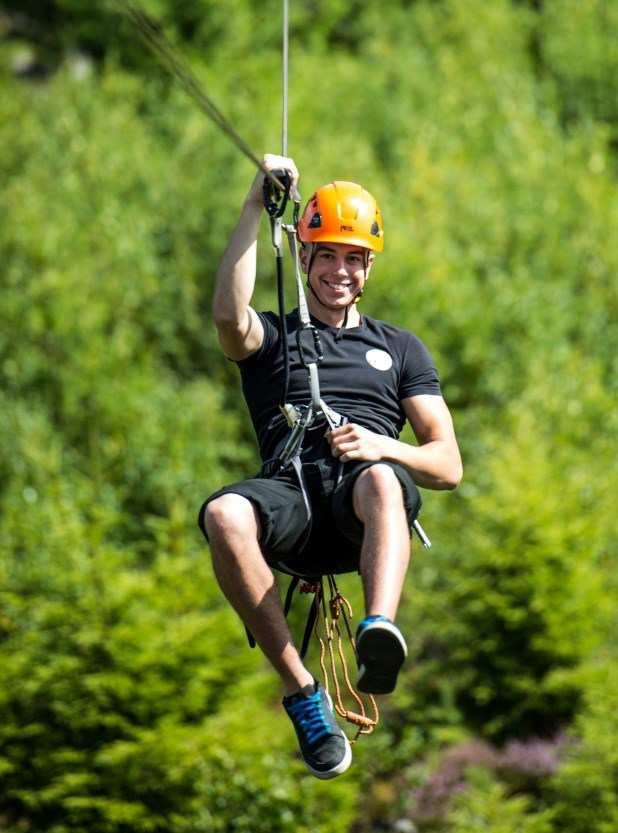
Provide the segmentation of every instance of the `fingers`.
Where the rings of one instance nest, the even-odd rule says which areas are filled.
[[[354,433],[358,431],[359,426],[353,423],[348,423],[344,425],[333,429],[328,433],[328,437],[340,437],[349,434]]]
[[[334,456],[340,459],[344,462],[362,456],[361,451],[360,443],[356,442],[357,443],[349,443],[338,447],[333,453]]]
[[[335,444],[331,444],[331,450],[335,451],[340,454],[360,447],[360,440],[353,440],[348,442],[340,441]]]
[[[279,155],[273,154],[265,154],[262,161],[263,168],[257,171],[248,195],[247,200],[249,203],[262,206],[263,200],[264,169],[269,171],[282,170],[286,170],[290,173],[291,179],[290,193],[294,199],[298,194],[298,183],[300,175],[293,159]]]
[[[348,424],[330,431],[327,435],[333,455],[341,458],[345,460],[345,455],[359,449],[361,440],[356,431],[357,426],[353,424]]]
[[[292,177],[291,192],[294,195],[297,191],[297,187],[300,176],[296,165],[293,159],[291,158],[273,154],[265,154],[263,158],[263,163],[267,170],[271,171],[283,169],[288,171]]]
[[[345,462],[349,460],[377,460],[382,459],[382,451],[378,436],[364,428],[353,423],[349,423],[344,426],[334,429],[327,434],[333,456]]]

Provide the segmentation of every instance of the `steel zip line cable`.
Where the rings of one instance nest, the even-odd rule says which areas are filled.
[[[288,0],[283,0],[283,36],[282,65],[282,156],[287,157],[288,153],[288,76],[289,54],[289,4]]]
[[[271,183],[280,191],[286,190],[282,184],[263,164],[206,93],[197,78],[163,33],[161,26],[148,15],[137,5],[129,0],[115,0],[115,2],[129,18],[135,26],[145,42],[156,55],[164,66],[179,82],[190,97],[197,103],[200,108],[232,141],[236,146],[258,169],[262,170]],[[287,101],[285,105],[287,111]]]
[[[277,292],[280,325],[279,327],[282,346],[282,353],[284,357],[284,376],[282,385],[281,400],[279,406],[284,415],[288,396],[290,371],[289,362],[289,346],[287,329],[284,323],[285,319],[285,296],[283,272],[283,255],[280,246],[275,251],[276,258]],[[288,0],[283,0],[282,58],[282,117],[281,150],[282,156],[287,157],[288,139],[288,61],[289,47],[288,24]],[[276,232],[272,225],[273,240],[280,235],[280,231]],[[281,224],[281,218],[270,222]]]

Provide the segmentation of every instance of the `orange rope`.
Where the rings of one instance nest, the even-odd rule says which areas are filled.
[[[349,673],[344,648],[339,619],[343,618],[354,653],[356,653],[356,648],[347,617],[352,618],[352,608],[347,599],[339,593],[333,581],[329,575],[329,584],[330,596],[327,615],[326,603],[322,585],[317,591],[317,600],[318,610],[314,627],[314,633],[320,645],[320,664],[324,678],[325,690],[329,694],[329,680],[332,680],[334,691],[333,705],[338,715],[357,727],[356,735],[350,739],[353,744],[360,734],[371,734],[379,720],[379,711],[373,695],[367,695],[372,707],[373,717],[369,717],[363,700],[352,684]],[[358,711],[346,709],[343,702],[337,667],[334,644],[336,638],[337,644],[337,654],[339,658],[339,664],[349,694],[356,704]],[[328,657],[331,672],[327,669],[325,640],[328,646]],[[325,636],[320,634],[320,623]]]

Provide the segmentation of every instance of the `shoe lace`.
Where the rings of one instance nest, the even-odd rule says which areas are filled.
[[[316,742],[326,735],[332,733],[324,715],[322,697],[320,692],[316,692],[299,700],[289,706],[289,711],[295,723],[304,734],[308,743],[312,744]]]

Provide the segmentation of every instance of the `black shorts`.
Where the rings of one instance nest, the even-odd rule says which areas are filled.
[[[259,476],[227,486],[211,495],[203,504],[199,513],[199,525],[206,536],[203,519],[205,508],[209,502],[225,494],[233,493],[245,497],[256,507],[261,525],[260,547],[268,564],[274,568],[293,575],[310,576],[358,571],[364,524],[357,518],[353,508],[353,487],[356,479],[363,470],[378,463],[370,461],[350,462],[343,464],[341,477],[337,483],[340,464],[335,458],[330,458],[303,464],[303,476],[311,507],[311,523],[297,476],[292,468],[272,477]],[[400,464],[388,461],[380,461],[379,465],[386,465],[393,469],[402,487],[405,508],[410,529],[420,509],[421,499],[417,488],[409,472]]]

